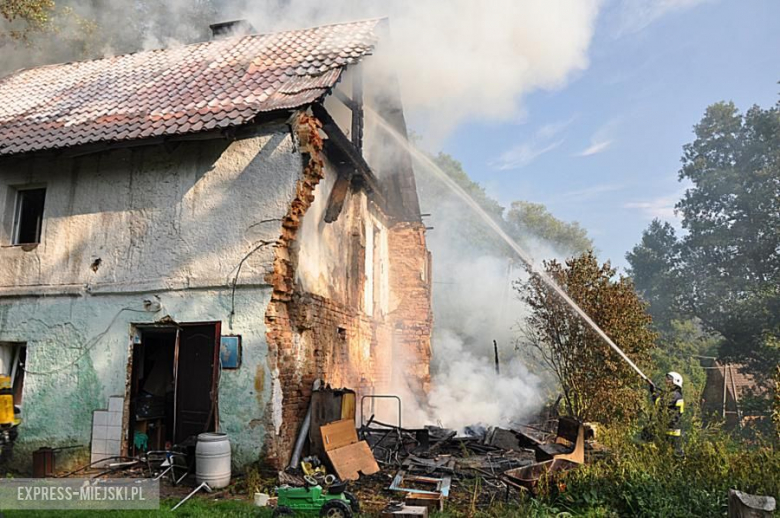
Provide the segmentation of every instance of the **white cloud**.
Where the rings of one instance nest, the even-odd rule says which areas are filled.
[[[559,195],[558,198],[561,199],[583,201],[594,199],[599,197],[603,194],[619,191],[625,189],[625,186],[621,184],[602,184],[582,189],[566,192]]]
[[[657,218],[668,221],[673,222],[679,221],[680,217],[675,212],[675,205],[680,199],[682,194],[679,190],[672,194],[666,195],[643,201],[628,202],[623,205],[623,208],[640,211],[647,219],[652,219]]]
[[[500,170],[509,170],[521,168],[531,163],[539,156],[555,149],[563,143],[562,139],[549,144],[541,145],[533,141],[520,144],[501,154],[496,162],[491,165]]]
[[[641,31],[659,19],[669,14],[682,12],[711,0],[622,0],[617,8],[615,36],[619,37]]]
[[[578,156],[585,157],[594,155],[602,152],[606,150],[613,142],[613,140],[605,140],[603,141],[595,142],[587,148],[578,154]]]
[[[605,151],[616,141],[612,136],[616,127],[619,123],[619,119],[616,118],[609,121],[599,128],[592,136],[590,140],[590,145],[582,151],[576,154],[576,156],[583,157],[591,156]]]
[[[518,169],[528,165],[540,156],[553,150],[560,146],[565,140],[561,135],[573,121],[573,117],[565,121],[560,121],[544,125],[534,132],[531,138],[514,146],[502,153],[494,160],[490,162],[491,166],[499,170],[507,170]]]

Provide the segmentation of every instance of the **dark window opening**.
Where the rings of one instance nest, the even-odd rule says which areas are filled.
[[[44,208],[45,194],[46,188],[39,188],[37,189],[26,189],[17,191],[16,210],[14,222],[14,236],[13,245],[35,244],[40,243]]]

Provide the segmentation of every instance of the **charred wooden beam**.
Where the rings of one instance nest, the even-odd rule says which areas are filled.
[[[337,99],[341,101],[346,107],[353,111],[355,110],[357,106],[355,102],[346,94],[338,88],[334,88],[333,92]]]
[[[359,64],[353,67],[352,86],[352,99],[355,106],[352,112],[351,130],[352,142],[356,149],[362,154],[364,113],[363,108],[363,77],[362,68]]]
[[[339,175],[332,189],[328,200],[324,219],[326,223],[331,223],[337,220],[343,209],[344,204],[351,185],[351,178],[348,176],[339,174]]]
[[[357,150],[351,141],[343,132],[324,107],[320,104],[316,103],[312,105],[312,111],[314,115],[322,124],[322,128],[330,142],[326,144],[326,151],[331,153],[335,161],[342,161],[350,164],[360,175],[366,188],[373,196],[381,199],[384,204],[384,199],[380,183],[363,157]]]

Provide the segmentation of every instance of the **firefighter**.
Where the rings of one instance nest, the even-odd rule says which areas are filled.
[[[666,389],[663,393],[659,393],[654,384],[650,383],[650,390],[654,404],[659,407],[665,403],[666,409],[666,419],[667,428],[665,432],[666,437],[674,447],[675,451],[678,455],[682,455],[682,437],[681,422],[684,411],[684,401],[682,391],[683,377],[678,373],[673,371],[666,374]]]
[[[5,463],[10,457],[12,446],[18,435],[18,425],[22,422],[19,418],[19,409],[13,403],[13,390],[10,376],[0,375],[0,465]]]

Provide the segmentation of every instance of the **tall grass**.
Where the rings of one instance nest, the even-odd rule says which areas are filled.
[[[749,493],[780,496],[780,452],[774,444],[757,444],[747,447],[716,428],[698,428],[694,426],[684,440],[685,455],[679,458],[663,439],[647,442],[637,439],[638,431],[631,428],[607,430],[602,439],[611,452],[607,457],[568,474],[563,483],[549,486],[546,494],[542,496],[542,501],[576,515],[598,509],[621,516],[652,517],[714,516],[723,515],[726,509],[728,490],[735,489]]]

